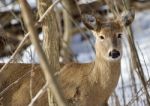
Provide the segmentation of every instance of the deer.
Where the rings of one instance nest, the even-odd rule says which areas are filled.
[[[70,106],[108,106],[108,100],[112,93],[115,89],[117,85],[119,79],[121,67],[122,47],[122,39],[124,26],[129,26],[133,22],[134,18],[134,12],[129,11],[122,14],[121,17],[107,21],[103,21],[99,16],[88,14],[84,14],[82,17],[83,22],[87,28],[91,30],[95,38],[95,45],[96,57],[94,61],[90,63],[74,63],[76,62],[69,63],[63,66],[60,71],[55,74],[58,84],[62,91],[66,103]],[[44,84],[45,82],[44,76],[40,67],[38,64],[30,65],[32,64],[23,64],[17,63],[19,64],[10,64],[0,75],[0,105],[9,106],[27,106],[30,102],[33,96],[37,95],[36,94]],[[36,106],[48,106],[48,101],[46,92],[41,99],[39,99],[33,104]],[[32,75],[33,84],[30,88],[30,71],[32,68],[34,75]],[[0,63],[0,67],[4,66]],[[13,87],[9,87],[13,83]],[[15,82],[18,78],[20,80]]]
[[[119,79],[121,67],[122,47],[122,38],[124,30],[124,26],[129,26],[133,21],[134,17],[134,13],[133,11],[127,12],[128,11],[124,12],[123,12],[120,18],[112,19],[113,20],[104,21],[100,17],[96,15],[86,14],[82,17],[83,21],[87,28],[88,28],[93,31],[92,32],[96,40],[95,41],[95,45],[96,57],[95,61],[94,61],[90,63],[72,63],[68,64],[62,68],[60,72],[59,77],[60,86],[61,86],[64,93],[64,97],[66,98],[67,102],[71,103],[74,106],[108,106],[108,100],[112,93],[116,87]]]

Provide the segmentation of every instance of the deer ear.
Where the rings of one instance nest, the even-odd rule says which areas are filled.
[[[82,20],[86,27],[90,29],[95,30],[97,27],[97,22],[95,17],[91,15],[87,14],[85,14],[82,16]]]
[[[133,22],[135,15],[135,11],[133,10],[128,10],[130,11],[125,11],[121,14],[122,20],[121,18],[121,22],[124,26],[128,26]]]

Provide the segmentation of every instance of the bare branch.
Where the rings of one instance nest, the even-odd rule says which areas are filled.
[[[5,71],[5,69],[8,65],[13,59],[17,54],[23,46],[25,42],[29,36],[29,32],[28,32],[23,39],[15,51],[12,55],[7,63],[3,65],[3,66],[0,70],[0,74],[4,69]]]
[[[58,2],[59,4],[59,0],[56,0],[45,12],[43,15],[43,17],[42,15],[38,21],[40,24],[42,22],[45,17],[52,9]]]
[[[15,85],[22,79],[29,74],[31,70],[27,72],[22,76],[16,80],[8,86],[5,88],[0,92],[0,96],[1,96],[6,92],[13,86]]]
[[[39,91],[34,98],[33,98],[28,106],[33,106],[34,102],[41,96],[43,95],[46,90],[48,86],[48,83],[46,83]]]

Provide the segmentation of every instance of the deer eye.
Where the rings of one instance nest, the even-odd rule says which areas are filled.
[[[120,32],[117,36],[117,38],[121,38],[122,36],[122,34]]]
[[[102,40],[104,39],[104,36],[103,37],[102,35],[98,37]]]

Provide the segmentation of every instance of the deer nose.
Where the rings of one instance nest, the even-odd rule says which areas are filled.
[[[110,51],[109,56],[113,58],[116,58],[120,56],[120,52],[114,49],[115,50]]]

